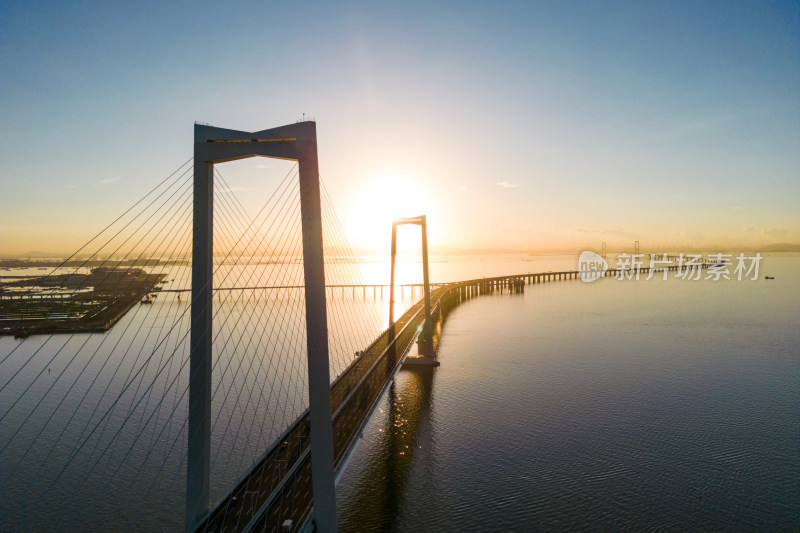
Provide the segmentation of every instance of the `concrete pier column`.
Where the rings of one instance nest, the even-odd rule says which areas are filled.
[[[334,469],[332,420],[326,299],[320,188],[315,124],[311,123],[314,133],[313,142],[308,142],[298,158],[300,189],[301,223],[303,246],[309,394],[309,413],[311,436],[312,488],[316,530],[323,532],[335,532],[337,528]]]
[[[209,504],[212,353],[213,239],[213,164],[198,144],[198,134],[195,130],[195,148],[193,210],[192,298],[191,305],[188,434],[185,523],[188,531],[206,513]]]

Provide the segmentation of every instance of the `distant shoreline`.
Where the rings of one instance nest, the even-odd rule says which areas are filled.
[[[171,259],[167,260],[155,259],[133,259],[125,260],[103,259],[72,259],[60,258],[56,255],[33,257],[26,254],[0,257],[0,268],[55,267],[141,266],[152,267],[157,266],[182,265],[191,266],[191,258]],[[717,253],[800,253],[800,244],[781,243],[756,247],[751,246],[699,247],[689,247],[681,249],[673,246],[664,247],[642,248],[640,253],[647,254],[654,253],[676,255],[680,253],[698,253],[702,254]],[[433,249],[431,255],[437,257],[458,257],[504,255],[529,256],[560,256],[571,255],[578,256],[584,250],[600,251],[590,246],[578,249],[537,251],[525,250],[507,250],[451,249],[439,250]],[[385,255],[380,251],[354,250],[356,257],[371,257]],[[607,249],[606,254],[632,253],[632,248],[622,248],[620,249]],[[274,263],[273,259],[267,263]]]

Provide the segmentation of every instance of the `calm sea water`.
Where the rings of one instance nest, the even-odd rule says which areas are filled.
[[[26,339],[0,336],[0,531],[144,530],[167,531],[183,529],[187,434],[189,294],[160,292],[151,305],[136,305],[106,333],[88,334],[34,335]],[[211,501],[220,500],[308,405],[303,291],[299,289],[269,291],[252,287],[302,284],[302,263],[294,259],[271,263],[219,266],[214,287],[237,287],[219,292],[213,299],[214,326],[211,439]],[[330,374],[334,379],[387,325],[389,292],[372,289],[333,288],[328,291]],[[435,282],[514,272],[532,263],[515,257],[434,259],[431,269]],[[325,269],[329,284],[387,283],[390,269],[384,258],[363,258],[355,262],[333,260]],[[190,268],[172,265],[152,269],[167,274],[166,289],[181,290],[190,288]],[[413,257],[398,264],[397,283],[421,283],[422,268]],[[398,291],[396,309],[399,314],[421,297],[420,289]],[[46,274],[36,269],[3,269],[4,278]]]
[[[447,320],[440,350],[441,367],[433,371],[401,372],[337,486],[342,530],[375,531],[582,529],[798,529],[800,328],[800,256],[767,256],[758,282],[637,281],[556,282],[527,287],[524,295],[481,296],[455,309]],[[0,393],[0,530],[181,530],[183,520],[186,366],[187,299],[163,292],[153,305],[137,306],[106,334],[0,339],[1,377],[9,383]],[[246,288],[215,299],[216,331],[212,439],[212,498],[220,498],[306,404],[302,292],[271,295]],[[383,327],[388,313],[388,299],[343,290],[330,295],[332,377]],[[501,257],[435,258],[430,267],[433,282],[576,268],[576,257]],[[329,275],[329,283],[346,282],[348,269],[359,268],[365,283],[387,283],[388,267],[383,258],[366,258]],[[272,267],[255,266],[246,271],[226,270],[216,286],[239,286],[241,280],[269,286]],[[421,266],[412,259],[398,264],[398,283],[420,283]],[[188,287],[188,269],[171,271],[167,288]],[[418,298],[406,292],[398,313]],[[298,267],[280,279],[299,281]]]
[[[524,295],[481,296],[456,308],[446,321],[439,354],[441,366],[434,370],[402,370],[367,429],[337,488],[340,530],[359,531],[699,530],[800,531],[800,256],[766,256],[759,281],[694,281],[680,280],[620,281],[605,279],[589,284],[570,280],[527,287]]]

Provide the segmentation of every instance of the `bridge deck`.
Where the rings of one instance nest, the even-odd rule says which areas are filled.
[[[196,530],[224,532],[255,528],[260,531],[279,531],[284,520],[290,519],[298,526],[312,509],[308,412],[306,412],[293,424],[227,497],[220,501],[199,525]],[[417,328],[424,320],[423,305],[421,301],[415,304],[374,342],[332,385],[331,390],[333,416],[334,456],[337,469],[341,466],[363,423],[368,417],[383,388],[416,336]],[[431,296],[437,299],[445,289],[436,289]]]

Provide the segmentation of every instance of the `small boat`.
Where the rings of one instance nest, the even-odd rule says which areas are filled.
[[[765,279],[768,280],[773,280],[776,279],[772,276],[765,276]]]
[[[152,294],[148,293],[145,298],[144,298],[139,302],[142,304],[151,304],[153,303],[153,299]]]

